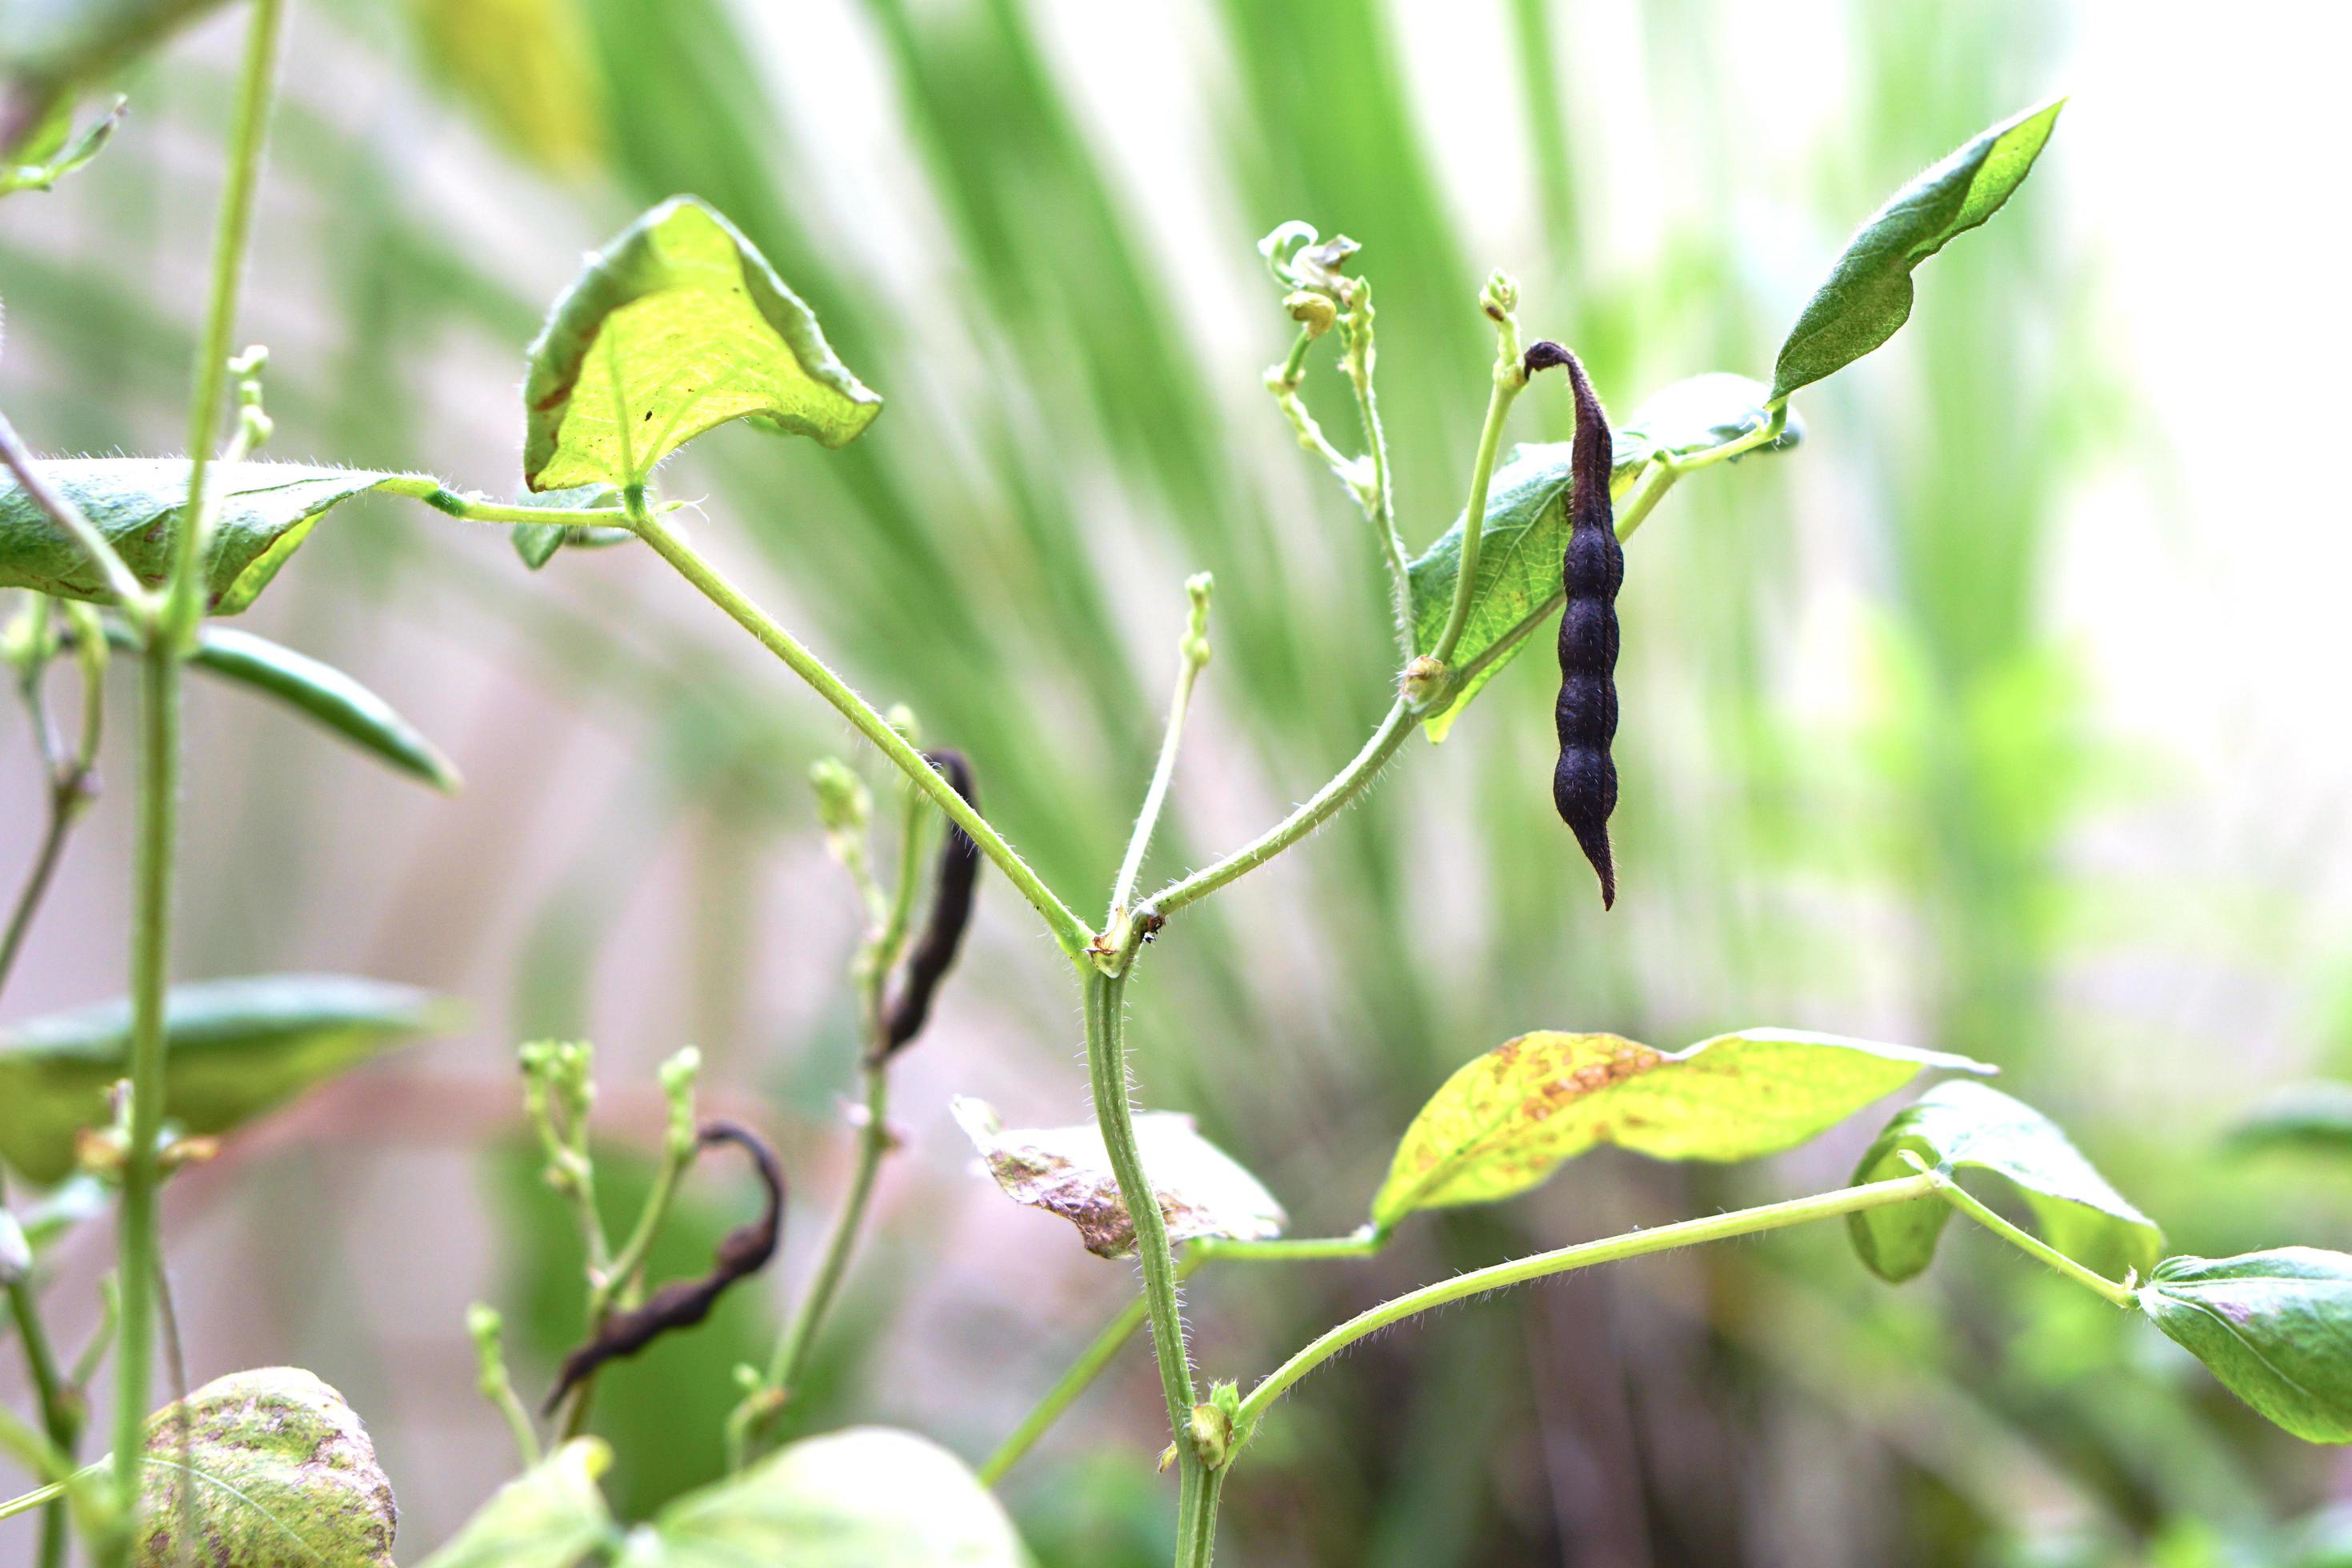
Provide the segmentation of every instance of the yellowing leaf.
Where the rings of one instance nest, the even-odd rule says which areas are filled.
[[[1994,1069],[1964,1058],[1833,1036],[1752,1028],[1667,1054],[1616,1035],[1542,1031],[1517,1037],[1461,1068],[1427,1103],[1407,1131],[1372,1208],[1373,1221],[1383,1229],[1414,1210],[1500,1200],[1539,1185],[1562,1162],[1606,1141],[1656,1158],[1730,1161],[1758,1157],[1797,1145],[1911,1079],[1922,1068],[1979,1072]]]
[[[861,433],[878,413],[882,402],[836,359],[813,314],[746,238],[719,215],[692,198],[679,195],[651,209],[596,256],[557,303],[528,356],[524,477],[534,492],[596,483],[637,486],[669,452],[714,426],[741,417],[836,448]]]
[[[183,1531],[191,1529],[198,1545],[194,1560],[254,1568],[391,1568],[396,1511],[394,1492],[362,1422],[339,1394],[307,1370],[278,1367],[226,1375],[151,1416],[147,1431],[138,1563],[161,1568],[184,1560]]]

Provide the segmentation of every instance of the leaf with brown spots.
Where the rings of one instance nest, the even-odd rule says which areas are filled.
[[[1135,1232],[1098,1129],[1092,1123],[1055,1129],[1005,1129],[996,1112],[982,1101],[959,1096],[950,1109],[1001,1187],[1016,1201],[1062,1216],[1076,1226],[1089,1251],[1108,1258],[1134,1255]],[[1142,1161],[1157,1193],[1171,1242],[1209,1236],[1256,1240],[1278,1237],[1287,1218],[1279,1204],[1246,1169],[1201,1136],[1192,1117],[1173,1112],[1144,1112],[1133,1117]]]
[[[1418,1209],[1497,1201],[1538,1186],[1564,1161],[1606,1141],[1659,1159],[1744,1160],[1791,1148],[1901,1086],[1923,1068],[1987,1073],[1994,1069],[1964,1058],[1835,1036],[1751,1028],[1666,1054],[1617,1035],[1541,1031],[1519,1037],[1464,1066],[1438,1090],[1408,1128],[1372,1208],[1373,1222],[1383,1230]]]
[[[279,1367],[234,1373],[211,1383],[149,1418],[136,1561],[147,1568],[167,1568],[186,1561],[248,1568],[390,1568],[397,1512],[394,1493],[361,1420],[336,1391],[305,1370]],[[191,1554],[179,1539],[189,1530],[196,1540]]]

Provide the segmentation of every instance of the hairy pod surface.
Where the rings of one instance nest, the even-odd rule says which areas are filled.
[[[1553,779],[1554,805],[1599,877],[1604,909],[1612,907],[1617,885],[1607,824],[1617,802],[1618,778],[1611,752],[1620,716],[1613,676],[1621,643],[1615,603],[1623,577],[1623,554],[1615,532],[1610,481],[1614,451],[1606,415],[1575,354],[1555,343],[1540,341],[1528,348],[1522,363],[1528,374],[1556,365],[1566,369],[1570,384],[1576,416],[1569,504],[1570,533],[1563,556],[1562,581],[1566,602],[1557,645],[1561,683],[1556,702],[1555,721],[1559,751]]]

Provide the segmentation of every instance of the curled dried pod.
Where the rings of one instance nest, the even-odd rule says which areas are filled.
[[[1604,909],[1613,906],[1616,882],[1607,824],[1617,800],[1618,778],[1611,752],[1619,720],[1614,676],[1621,635],[1614,605],[1623,575],[1623,552],[1615,533],[1610,483],[1614,454],[1607,416],[1575,354],[1558,344],[1540,341],[1528,347],[1522,363],[1528,374],[1557,365],[1567,371],[1576,411],[1569,503],[1570,530],[1561,568],[1566,603],[1557,643],[1561,682],[1554,713],[1559,751],[1552,784],[1556,810],[1573,833],[1600,880]]]
[[[697,1154],[722,1143],[732,1144],[747,1153],[766,1193],[761,1215],[728,1232],[718,1244],[711,1268],[701,1277],[664,1285],[637,1308],[609,1314],[589,1340],[567,1355],[543,1410],[551,1414],[569,1394],[607,1361],[635,1356],[665,1333],[702,1323],[728,1287],[761,1270],[772,1259],[780,1242],[786,1193],[785,1180],[775,1154],[759,1137],[739,1124],[723,1121],[705,1122],[697,1132]]]
[[[932,897],[925,925],[903,964],[897,989],[885,1008],[873,1059],[886,1059],[910,1042],[926,1024],[937,989],[951,967],[971,919],[981,858],[978,846],[962,828],[950,823],[938,859]],[[925,752],[927,762],[945,777],[960,796],[977,809],[976,791],[970,764],[961,753],[948,749]]]

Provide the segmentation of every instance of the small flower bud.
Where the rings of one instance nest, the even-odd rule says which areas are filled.
[[[1401,693],[1410,707],[1418,711],[1426,710],[1443,694],[1448,685],[1450,672],[1446,665],[1431,656],[1422,655],[1412,659],[1404,668],[1400,680]]]
[[[815,796],[818,819],[826,833],[831,835],[864,833],[871,818],[871,795],[865,784],[856,773],[838,758],[828,757],[818,760],[810,770],[810,782]]]
[[[1326,294],[1301,289],[1286,297],[1284,306],[1290,318],[1303,324],[1309,339],[1320,338],[1335,324],[1338,313],[1336,303]]]
[[[1515,280],[1499,268],[1491,273],[1481,297],[1481,307],[1490,320],[1502,321],[1517,310],[1519,300],[1519,292]]]

